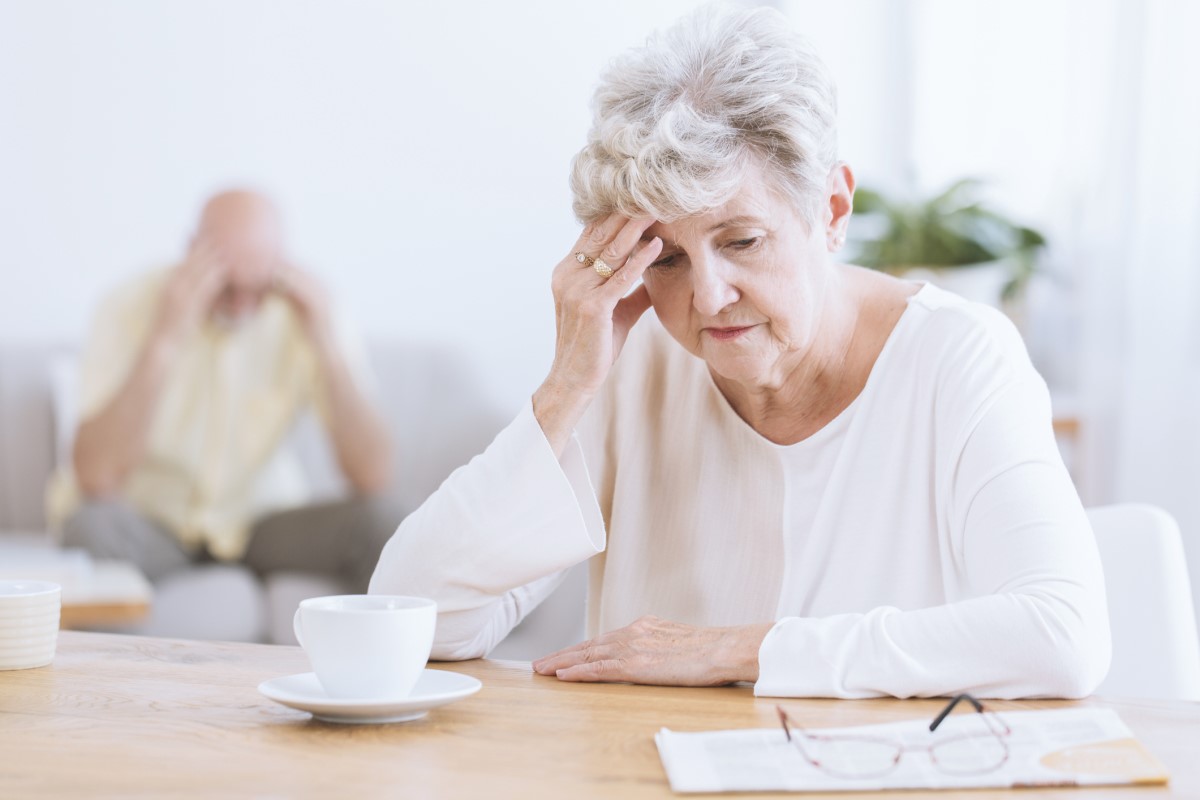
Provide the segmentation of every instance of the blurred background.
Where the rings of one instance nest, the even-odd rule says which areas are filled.
[[[180,258],[204,198],[223,187],[252,186],[273,195],[283,207],[292,254],[331,287],[339,304],[371,341],[434,345],[457,353],[500,418],[513,414],[546,374],[554,345],[549,273],[576,237],[566,179],[570,159],[585,138],[592,86],[609,58],[697,5],[689,0],[607,0],[603,3],[209,0],[204,2],[0,0],[0,348],[79,347],[100,297],[123,280]],[[839,82],[841,154],[864,185],[897,202],[927,198],[963,178],[978,178],[978,196],[997,214],[1046,238],[1033,275],[1007,304],[1053,392],[1063,446],[1086,505],[1136,500],[1161,505],[1180,520],[1195,584],[1200,569],[1200,217],[1200,4],[1167,0],[853,0],[837,3],[782,0],[776,4],[814,43]],[[20,417],[2,408],[27,401],[0,360],[0,499],[0,526],[29,525],[40,498],[12,490],[32,462],[16,445]],[[426,392],[419,381],[396,391]]]

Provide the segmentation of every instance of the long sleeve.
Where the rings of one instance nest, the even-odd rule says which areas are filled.
[[[945,523],[951,532],[953,563],[961,579],[962,597],[940,606],[904,611],[888,606],[819,618],[788,617],[777,621],[760,648],[760,679],[755,688],[757,695],[859,698],[883,695],[934,696],[967,691],[983,697],[1082,697],[1094,690],[1107,671],[1111,650],[1102,572],[1093,534],[1052,438],[1048,392],[1040,378],[1031,369],[1002,386],[971,421],[957,455],[946,466]]]
[[[432,598],[439,604],[433,659],[458,660],[483,656],[506,636],[512,628],[559,584],[566,569],[604,550],[606,539],[605,528],[579,444],[574,438],[560,460],[556,459],[533,413],[531,402],[484,452],[454,472],[426,502],[404,520],[383,551],[369,588],[371,594],[406,594]]]

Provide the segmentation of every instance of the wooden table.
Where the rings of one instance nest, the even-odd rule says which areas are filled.
[[[652,737],[660,727],[693,730],[775,726],[774,700],[754,698],[749,688],[681,689],[616,685],[572,685],[532,674],[527,663],[483,660],[438,666],[474,675],[486,685],[479,694],[436,710],[419,722],[381,726],[345,726],[312,721],[309,715],[274,704],[255,691],[262,679],[309,670],[304,652],[294,647],[194,642],[63,631],[52,667],[0,674],[0,797],[151,797],[185,795],[212,797],[552,798],[556,799],[671,797]],[[1167,765],[1173,776],[1171,787],[938,793],[937,798],[1051,798],[1200,797],[1200,704],[1090,699],[1084,704],[1114,707],[1147,747]],[[786,703],[814,725],[862,724],[934,715],[942,701],[861,701],[795,700]],[[1070,702],[996,702],[998,709],[1064,707]]]

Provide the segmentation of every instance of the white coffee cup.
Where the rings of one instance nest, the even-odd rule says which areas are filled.
[[[341,699],[400,699],[409,695],[426,665],[432,645],[436,621],[436,603],[426,598],[382,595],[342,595],[306,599],[301,602],[294,617],[294,631],[297,639],[308,655],[318,679],[329,696]]]
[[[55,655],[61,608],[61,587],[55,583],[27,580],[0,580],[0,670],[28,669],[46,666],[52,663]]]

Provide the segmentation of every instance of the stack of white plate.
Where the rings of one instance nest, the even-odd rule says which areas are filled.
[[[40,581],[22,580],[0,580],[0,670],[25,669],[49,665],[54,657],[60,618],[61,589],[58,584]]]

